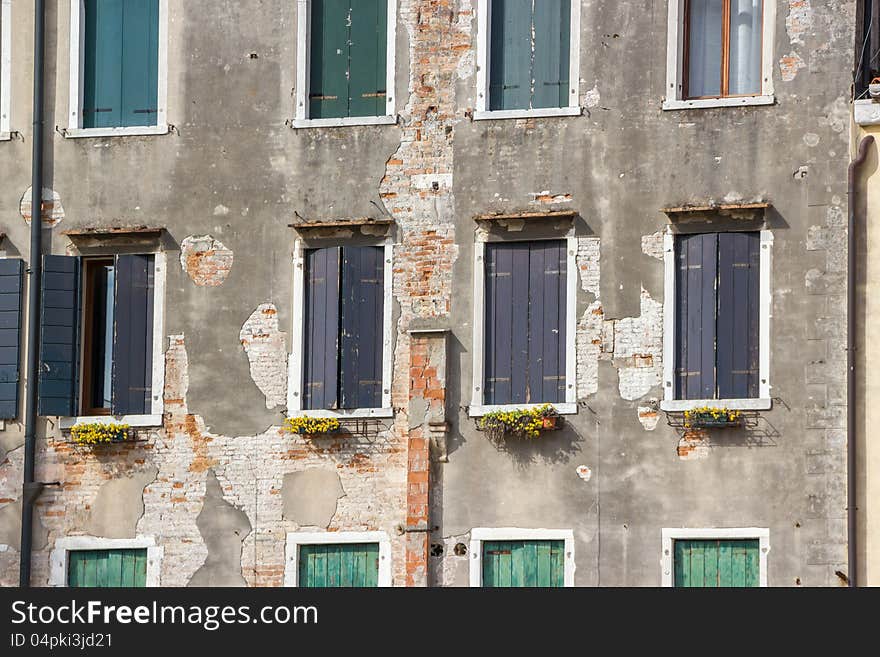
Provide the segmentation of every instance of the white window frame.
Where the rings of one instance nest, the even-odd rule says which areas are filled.
[[[379,545],[379,558],[378,587],[392,587],[391,544],[388,534],[383,531],[368,531],[366,532],[291,532],[287,534],[285,557],[284,586],[294,588],[298,587],[300,547],[310,545],[361,544],[367,543]]]
[[[167,122],[168,37],[168,0],[159,0],[158,63],[158,87],[156,125],[148,126],[132,126],[109,128],[82,128],[83,76],[85,52],[84,48],[85,0],[70,0],[70,32],[69,53],[70,71],[68,128],[62,133],[68,138],[106,137],[167,134],[169,130]]]
[[[79,423],[95,423],[108,424],[118,422],[126,423],[132,427],[158,427],[163,425],[164,401],[164,380],[165,376],[164,347],[165,299],[167,270],[166,271],[167,259],[164,251],[148,254],[154,256],[154,280],[152,366],[152,401],[150,414],[126,415],[112,415],[60,417],[60,425],[62,429],[68,429]],[[80,358],[82,358],[82,345],[80,345]]]
[[[297,0],[297,68],[296,72],[295,115],[291,125],[295,128],[334,127],[396,124],[397,119],[395,107],[397,0],[388,0],[387,28],[386,79],[386,109],[384,115],[372,116],[328,118],[315,119],[309,118],[310,56],[311,39],[310,35],[312,0]]]
[[[392,325],[393,303],[393,244],[390,237],[384,242],[383,321],[382,400],[382,408],[329,410],[325,409],[303,410],[302,405],[304,336],[305,314],[305,252],[306,248],[302,239],[297,239],[294,248],[293,271],[293,318],[291,351],[289,355],[287,412],[288,416],[348,418],[394,418],[394,412],[391,402],[391,387],[393,356],[393,332]]]
[[[3,0],[0,4],[0,141],[5,141],[11,139],[11,77],[12,67],[11,51],[12,47],[11,0]]]
[[[49,587],[68,587],[69,554],[73,551],[96,550],[147,549],[146,588],[160,587],[161,564],[164,553],[164,547],[156,545],[154,536],[144,536],[131,539],[112,539],[89,536],[62,537],[55,541],[54,547],[50,554],[50,564]]]
[[[472,400],[468,411],[470,417],[479,417],[498,410],[529,409],[541,407],[546,404],[520,404],[484,405],[483,383],[484,373],[485,317],[485,251],[486,241],[479,239],[475,242],[474,265],[474,310],[473,325]],[[578,247],[578,238],[573,236],[564,237],[567,251],[566,286],[566,385],[565,402],[551,404],[559,414],[577,414],[576,364],[577,298],[578,273],[576,259]],[[559,238],[534,238],[522,242],[535,242],[561,239]]]
[[[677,236],[668,228],[664,238],[664,258],[665,274],[663,375],[664,398],[661,402],[661,411],[684,411],[707,406],[721,406],[734,410],[768,410],[772,408],[770,376],[770,327],[772,319],[772,252],[774,240],[772,230],[760,230],[759,334],[759,398],[741,399],[721,399],[681,400],[675,398],[675,365],[676,341],[675,328],[676,306],[676,285],[675,240]]]
[[[581,0],[571,0],[570,35],[570,62],[568,106],[556,108],[546,108],[503,110],[489,110],[489,85],[491,78],[489,71],[491,59],[491,40],[490,36],[491,26],[491,0],[479,0],[478,5],[477,64],[477,85],[476,106],[473,116],[473,120],[535,118],[544,117],[579,116],[584,112],[580,102],[579,90],[580,70],[580,44]]]
[[[767,558],[770,548],[768,528],[662,528],[661,585],[665,587],[674,587],[674,540],[759,540],[759,587],[768,587],[768,573]]]
[[[776,0],[763,0],[762,78],[762,93],[754,95],[718,98],[684,99],[684,71],[685,53],[684,48],[685,20],[685,0],[668,0],[667,57],[667,71],[666,96],[662,106],[662,110],[673,110],[757,105],[769,105],[775,102],[773,78],[774,46],[776,19]]]
[[[482,544],[486,541],[524,541],[547,540],[564,540],[564,587],[574,587],[575,564],[574,547],[574,535],[572,529],[533,529],[511,528],[474,528],[471,532],[469,582],[470,587],[482,587]]]

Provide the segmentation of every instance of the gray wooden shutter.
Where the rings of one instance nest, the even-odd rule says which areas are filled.
[[[494,110],[517,109],[528,109],[530,105],[531,88],[532,50],[531,38],[532,22],[532,0],[493,0],[490,5],[491,21],[489,109]]]
[[[43,259],[40,335],[40,363],[38,393],[38,414],[42,416],[75,416],[77,412],[77,367],[79,347],[80,262],[79,257],[47,255]]]
[[[677,399],[715,399],[716,282],[717,276],[717,234],[681,235],[676,241],[677,276],[676,281],[676,379]]]
[[[760,234],[756,232],[746,233],[722,233],[718,235],[719,264],[718,279],[718,321],[717,362],[718,396],[722,399],[734,399],[755,398],[759,396],[759,320]]]
[[[342,251],[340,365],[340,407],[344,409],[355,409],[380,408],[382,404],[383,311],[384,301],[384,253],[382,247],[344,247]]]
[[[150,255],[118,255],[115,260],[114,321],[112,390],[112,413],[116,415],[131,414],[150,414],[152,407],[152,379],[154,292],[154,257]]]
[[[565,402],[566,288],[566,271],[567,261],[565,243],[557,241],[535,242],[530,247],[529,275],[528,392],[528,403]]]
[[[303,404],[303,409],[338,409],[338,365],[340,314],[339,284],[341,251],[339,247],[306,250],[305,256],[305,306]]]
[[[540,108],[565,107],[569,105],[570,31],[571,0],[536,0],[534,4],[534,47],[533,68],[534,90],[531,107]]]
[[[18,396],[20,376],[20,347],[23,263],[22,259],[0,259],[0,418],[12,419],[18,416]]]

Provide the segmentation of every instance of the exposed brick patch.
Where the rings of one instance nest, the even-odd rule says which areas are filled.
[[[694,430],[687,431],[681,439],[677,447],[677,451],[678,455],[681,460],[701,460],[709,457],[709,444],[708,435],[705,430]]]
[[[538,192],[530,193],[530,205],[548,205],[570,203],[572,202],[572,194],[568,193],[553,193],[548,190]]]
[[[266,407],[270,409],[279,406],[285,406],[287,393],[287,360],[286,333],[280,331],[276,307],[270,303],[264,303],[257,308],[243,325],[239,337],[240,341],[249,360],[251,377],[266,398]]]
[[[649,406],[639,406],[637,410],[638,414],[638,418],[643,427],[647,431],[654,431],[658,426],[661,414],[656,403]]]
[[[642,252],[646,255],[660,260],[664,260],[664,239],[665,233],[662,231],[658,231],[650,235],[643,236],[641,242]]]
[[[41,213],[43,224],[47,227],[53,227],[57,225],[64,219],[65,215],[60,196],[56,191],[47,188],[43,188],[42,193]],[[30,224],[32,213],[32,187],[28,187],[20,201],[20,213],[26,223]]]
[[[803,37],[813,28],[813,12],[810,0],[788,0],[789,13],[786,18],[785,23],[790,43],[794,45],[798,44],[803,45],[804,41]]]
[[[182,268],[196,285],[201,286],[215,287],[223,284],[230,272],[233,264],[234,256],[233,252],[211,235],[197,236],[193,235],[185,238],[181,243],[181,251],[180,260]]]

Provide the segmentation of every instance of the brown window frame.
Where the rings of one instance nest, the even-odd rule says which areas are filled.
[[[97,256],[82,259],[83,265],[82,279],[83,285],[83,300],[81,313],[83,330],[79,347],[81,352],[80,369],[81,367],[80,404],[81,414],[88,416],[102,416],[111,414],[111,408],[92,407],[93,359],[95,328],[94,324],[95,278],[101,266],[114,265],[116,260],[112,257]],[[104,337],[112,341],[113,335]]]
[[[730,38],[730,28],[731,0],[723,0],[721,71],[721,94],[710,96],[691,96],[689,88],[690,41],[691,5],[692,0],[684,0],[684,38],[683,47],[684,57],[682,86],[684,100],[718,99],[723,98],[741,98],[759,95],[763,94],[763,72],[761,78],[761,88],[757,93],[741,94],[729,94]],[[762,0],[761,7],[761,21],[760,28],[761,34],[760,53],[762,73],[764,63],[763,59],[765,7],[766,0]]]

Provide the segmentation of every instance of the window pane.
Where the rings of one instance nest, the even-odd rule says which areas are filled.
[[[731,0],[730,21],[730,64],[729,95],[759,94],[761,90],[762,10],[762,0]]]
[[[691,0],[688,31],[688,97],[715,96],[721,95],[721,73],[723,18],[723,0]]]

